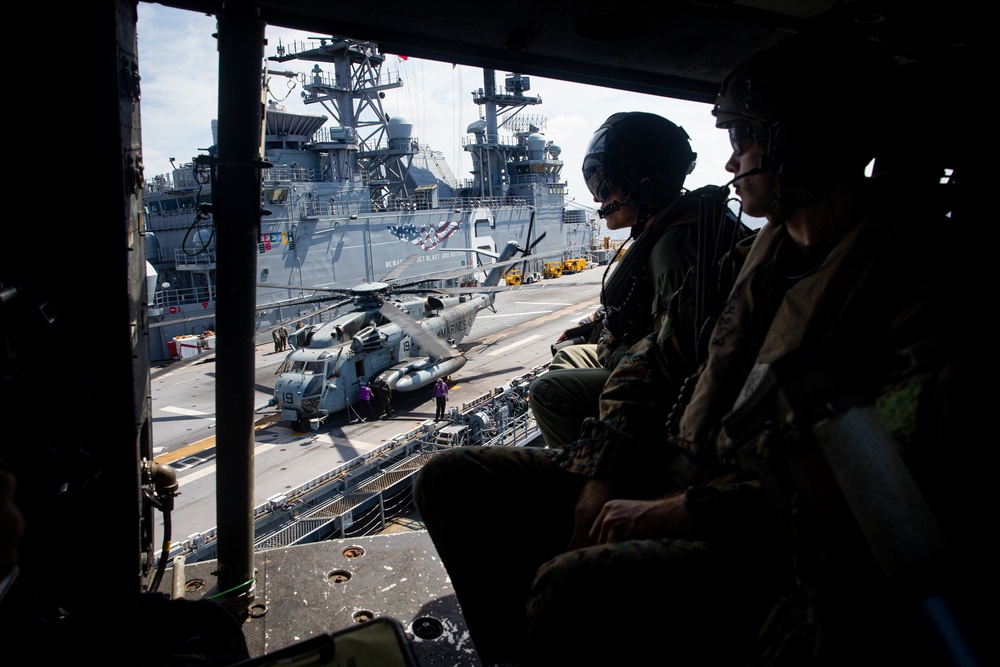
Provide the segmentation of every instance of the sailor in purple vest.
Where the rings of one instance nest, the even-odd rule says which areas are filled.
[[[372,391],[368,382],[363,382],[359,389],[359,397],[362,411],[365,416],[369,418],[373,417],[371,405]]]
[[[433,390],[433,395],[436,400],[436,413],[435,420],[442,420],[445,418],[445,414],[448,392],[449,390],[447,384],[444,379],[438,378],[435,383]]]

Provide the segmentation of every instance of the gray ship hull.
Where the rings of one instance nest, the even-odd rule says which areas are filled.
[[[320,216],[316,219],[281,219],[264,222],[258,249],[257,325],[262,332],[284,321],[309,315],[322,305],[302,304],[303,298],[324,296],[311,288],[349,288],[362,283],[377,281],[415,255],[399,278],[416,280],[432,273],[469,268],[469,279],[475,279],[491,256],[472,253],[470,248],[495,253],[511,239],[524,248],[544,233],[544,237],[525,259],[529,271],[541,271],[541,264],[547,259],[577,256],[587,252],[592,242],[590,225],[565,221],[561,195],[538,196],[534,209],[526,202],[490,207],[467,202],[450,202],[448,208],[391,213],[350,214],[345,216]],[[160,290],[150,309],[152,359],[165,360],[180,354],[172,342],[178,336],[199,336],[214,329],[215,296],[214,275],[215,248],[206,253],[193,253],[198,247],[179,220],[173,230],[162,228],[152,232],[157,266],[166,267],[167,277],[184,273],[186,288]],[[459,286],[464,281],[457,279],[448,282]],[[183,246],[185,234],[189,238],[186,251]]]

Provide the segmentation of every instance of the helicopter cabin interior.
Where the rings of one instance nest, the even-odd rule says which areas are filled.
[[[477,664],[464,633],[460,611],[426,535],[378,536],[364,542],[372,572],[338,544],[326,544],[301,559],[255,552],[249,523],[252,495],[253,336],[256,224],[262,212],[259,181],[260,71],[266,25],[375,40],[388,53],[535,75],[710,104],[727,72],[753,54],[819,22],[850,24],[926,70],[922,98],[901,100],[900,122],[913,122],[915,142],[932,142],[958,171],[967,124],[959,115],[971,76],[964,42],[972,16],[969,2],[929,3],[878,0],[685,0],[617,7],[593,0],[530,3],[370,2],[278,0],[167,0],[160,5],[216,16],[218,49],[219,95],[219,161],[214,199],[219,259],[218,330],[217,391],[230,398],[218,406],[217,461],[221,487],[233,491],[218,499],[219,559],[196,570],[206,589],[188,588],[188,601],[210,597],[250,616],[242,628],[251,658],[269,656],[307,636],[335,632],[379,615],[396,616],[417,635],[417,659],[423,664]],[[86,620],[71,637],[85,640],[77,651],[110,655],[136,651],[125,660],[155,665],[158,641],[216,626],[223,637],[234,628],[196,606],[178,610],[140,604],[157,571],[150,470],[153,446],[144,275],[143,185],[140,102],[143,80],[136,46],[136,0],[101,0],[46,8],[24,5],[12,56],[25,57],[49,88],[30,102],[38,111],[33,126],[48,131],[18,133],[32,170],[34,195],[69,202],[91,201],[89,213],[58,222],[57,234],[20,234],[6,243],[0,272],[0,324],[5,341],[2,460],[19,479],[19,507],[30,529],[20,547],[18,587],[31,589],[27,596],[9,590],[0,602],[4,622],[40,620],[58,609]],[[356,586],[349,614],[324,602],[305,610],[288,599],[297,586],[313,593],[353,567]],[[390,564],[436,594],[400,607],[381,577]],[[38,642],[30,634],[7,638],[6,650],[40,659],[66,648]],[[100,359],[70,360],[51,351],[78,345],[97,331],[106,340]],[[25,227],[34,226],[42,209],[34,205],[18,216]],[[953,222],[967,209],[965,192],[956,189]],[[316,570],[330,576],[313,582]],[[101,544],[92,539],[100,523]]]

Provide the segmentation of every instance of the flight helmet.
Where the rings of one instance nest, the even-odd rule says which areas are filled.
[[[582,171],[588,189],[600,201],[604,201],[615,187],[619,188],[626,203],[632,203],[638,210],[637,221],[642,222],[652,214],[672,204],[680,195],[684,180],[694,169],[697,155],[690,147],[689,136],[683,128],[658,115],[644,112],[620,112],[612,115],[594,133],[586,150]]]
[[[726,76],[712,110],[718,128],[728,129],[734,150],[740,150],[740,142],[751,134],[764,152],[759,169],[774,172],[773,192],[776,209],[788,210],[821,201],[842,176],[865,167],[878,153],[879,138],[887,126],[888,106],[896,79],[896,62],[876,44],[862,38],[825,32],[796,35],[751,57]]]

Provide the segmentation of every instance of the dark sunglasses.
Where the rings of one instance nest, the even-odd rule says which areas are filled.
[[[740,155],[743,151],[744,144],[749,139],[755,138],[754,128],[749,124],[738,124],[729,127],[728,132],[731,145],[735,154]]]

